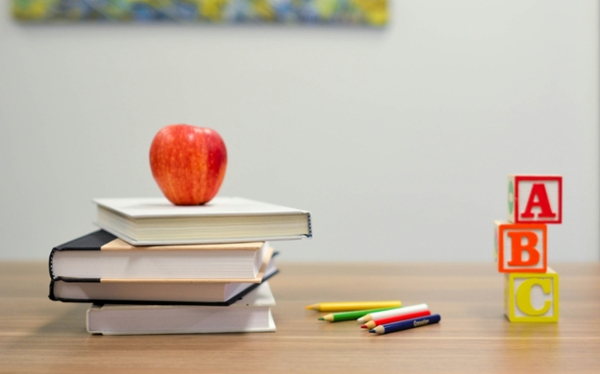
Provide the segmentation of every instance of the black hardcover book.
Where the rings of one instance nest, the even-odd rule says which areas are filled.
[[[96,279],[115,282],[160,280],[165,281],[198,281],[202,282],[215,281],[245,283],[260,283],[273,251],[267,242],[258,242],[157,246],[133,246],[103,230],[99,230],[54,248],[49,256],[49,271],[52,279],[63,278]]]
[[[264,282],[279,273],[272,260],[272,269],[266,273],[261,283],[183,283],[179,282],[109,283],[103,283],[98,279],[57,278],[50,281],[49,299],[55,301],[81,303],[110,304],[159,305],[194,305],[217,306],[228,306],[241,299]]]

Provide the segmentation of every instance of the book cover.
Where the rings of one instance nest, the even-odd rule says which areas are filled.
[[[217,197],[206,204],[194,206],[175,206],[164,198],[106,198],[93,200],[97,205],[97,225],[132,245],[155,245],[209,243],[227,243],[308,238],[312,237],[311,217],[309,212],[301,210],[237,197]]]

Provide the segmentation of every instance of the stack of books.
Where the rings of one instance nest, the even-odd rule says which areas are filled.
[[[239,198],[218,197],[203,206],[175,206],[163,198],[135,198],[96,199],[97,213],[97,225],[102,229],[53,248],[49,257],[50,283],[50,299],[55,301],[93,303],[87,312],[87,331],[97,334],[159,334],[276,331],[271,309],[275,301],[267,280],[278,273],[270,241],[308,238],[312,236],[310,212]]]

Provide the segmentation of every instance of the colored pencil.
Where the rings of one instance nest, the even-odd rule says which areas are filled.
[[[381,334],[385,334],[404,330],[437,323],[441,320],[441,316],[438,314],[428,316],[415,318],[403,321],[396,322],[388,324],[380,325],[374,328],[369,331],[370,333]]]
[[[351,320],[355,320],[365,315],[371,313],[393,309],[395,308],[381,308],[377,309],[372,309],[353,311],[347,312],[331,313],[324,316],[317,318],[320,320],[331,322],[335,322]]]
[[[369,309],[376,309],[400,307],[402,305],[400,301],[394,300],[392,301],[365,301],[343,302],[328,302],[315,304],[307,306],[306,305],[306,309],[318,311],[323,312],[334,312],[353,311]]]
[[[405,320],[426,316],[430,315],[431,313],[428,309],[423,311],[418,311],[413,313],[385,318],[374,320],[369,321],[361,326],[361,328],[372,329],[377,326]]]
[[[428,310],[427,304],[420,304],[386,311],[371,313],[357,319],[357,321],[361,323],[365,323],[374,319],[388,318],[389,317],[411,313],[419,311]]]

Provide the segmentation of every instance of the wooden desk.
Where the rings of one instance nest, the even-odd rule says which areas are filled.
[[[270,282],[278,305],[273,311],[278,331],[274,333],[207,335],[139,336],[89,336],[85,330],[85,311],[88,305],[52,302],[47,299],[48,274],[45,263],[0,263],[0,373],[24,372],[29,373],[156,373],[207,372],[280,373],[299,372],[380,373],[384,372],[405,373],[534,373],[598,373],[600,369],[600,264],[558,264],[553,267],[560,275],[561,299],[561,315],[559,324],[511,324],[503,316],[503,277],[496,272],[493,264],[475,265],[438,264],[356,265],[316,265],[280,264],[281,273]],[[440,324],[382,336],[372,336],[352,322],[328,323],[317,321],[318,313],[305,310],[305,305],[327,300],[386,299],[397,297],[407,304],[428,303],[433,311],[443,315]]]

